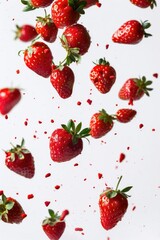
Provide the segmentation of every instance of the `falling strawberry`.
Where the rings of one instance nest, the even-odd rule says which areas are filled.
[[[43,40],[48,42],[50,43],[52,43],[56,40],[57,36],[58,30],[56,26],[52,20],[49,14],[48,16],[45,10],[45,17],[37,17],[36,22],[37,20],[36,25],[36,30],[39,35],[40,35]]]
[[[144,96],[145,93],[148,97],[149,95],[149,91],[150,91],[153,89],[149,87],[152,83],[152,81],[148,80],[147,81],[145,76],[141,77],[143,78],[131,78],[126,81],[123,85],[118,94],[120,99],[125,100],[129,100],[129,105],[133,105],[133,101],[136,100],[138,100]]]
[[[23,11],[29,11],[33,10],[37,8],[44,8],[49,6],[54,0],[21,0],[21,3],[25,5],[25,9],[24,7]]]
[[[116,112],[116,116],[115,114],[117,120],[122,123],[126,123],[131,121],[135,116],[137,112],[135,111],[137,110],[123,108],[121,109],[120,109]]]
[[[70,97],[72,94],[73,87],[74,83],[74,78],[75,80],[74,74],[71,68],[67,66],[65,66],[61,68],[56,66],[57,65],[52,65],[52,72],[50,77],[50,81],[52,85],[55,89],[59,95],[60,97],[65,99]]]
[[[103,108],[102,110],[94,114],[93,115],[90,120],[90,135],[94,138],[100,138],[106,134],[112,129],[114,124],[113,120],[116,119],[111,115],[107,114],[107,113]]]
[[[24,52],[24,61],[26,65],[26,66],[39,75],[45,78],[47,78],[51,75],[52,69],[52,62],[53,58],[52,53],[50,49],[45,43],[41,42],[35,42],[27,48]]]
[[[157,4],[155,0],[130,0],[130,2],[137,6],[141,8],[145,8],[150,7],[151,9],[155,8],[153,7],[158,5]]]
[[[21,97],[21,91],[17,88],[3,88],[1,89],[0,90],[0,112],[3,116],[4,115],[8,114],[19,101],[20,101]]]
[[[144,37],[148,38],[146,37],[153,36],[150,34],[145,32],[145,30],[149,28],[151,25],[148,21],[140,22],[136,20],[130,20],[126,22],[112,35],[112,41],[116,43],[127,44],[138,44],[143,38]]]
[[[19,39],[24,42],[32,41],[38,34],[37,35],[36,29],[32,26],[28,24],[27,24],[20,26],[16,25],[15,38],[15,39]]]
[[[52,5],[51,10],[51,14],[53,21],[57,27],[58,28],[63,28],[71,25],[77,23],[77,22],[79,19],[81,14],[84,14],[84,10],[83,9],[86,4],[86,2],[85,1],[77,0],[55,0]]]
[[[35,172],[34,160],[32,155],[24,146],[24,139],[22,139],[21,145],[17,145],[12,147],[10,150],[5,151],[6,156],[5,161],[5,165],[12,171],[22,176],[27,178],[31,178],[34,176]]]
[[[56,240],[60,239],[60,238],[64,232],[66,225],[65,220],[64,222],[64,218],[63,221],[60,216],[52,210],[50,209],[48,210],[49,214],[49,218],[48,216],[45,220],[43,220],[42,224],[42,228],[43,230],[50,240]]]
[[[96,65],[96,66],[93,67],[90,73],[90,79],[93,83],[96,88],[97,88],[100,93],[104,94],[110,91],[110,90],[115,82],[116,78],[116,73],[115,69],[111,66],[110,66],[109,62],[107,62],[105,58],[101,58]]]
[[[128,199],[126,199],[130,196],[126,194],[132,187],[131,186],[127,187],[122,190],[119,190],[118,187],[120,182],[122,178],[122,175],[119,179],[118,183],[115,190],[110,189],[112,188],[108,188],[100,195],[99,202],[100,216],[100,220],[102,225],[105,230],[109,230],[116,226],[119,221],[121,221],[122,218],[126,212],[126,211],[128,207]]]
[[[14,224],[14,223],[17,224],[21,223],[26,215],[22,207],[18,201],[11,197],[7,197],[3,194],[2,194],[0,202],[0,217],[2,221],[7,223]]]
[[[79,24],[74,24],[74,25],[67,27],[63,33],[61,39],[62,46],[64,47],[67,53],[67,56],[64,63],[62,63],[68,65],[71,64],[73,62],[79,62],[81,56],[88,52],[91,42],[91,38],[87,30],[83,25]]]
[[[62,128],[59,128],[55,130],[52,134],[50,138],[50,143],[49,143],[51,159],[56,162],[63,162],[68,161],[74,158],[80,154],[81,154],[83,147],[83,143],[82,138],[89,136],[90,129],[88,128],[81,130],[82,124],[83,123],[79,123],[76,127],[73,121],[74,120],[70,120],[67,125],[61,124]]]

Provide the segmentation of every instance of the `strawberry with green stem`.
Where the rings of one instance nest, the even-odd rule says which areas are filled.
[[[90,130],[89,128],[85,128],[82,130],[81,131],[82,125],[81,121],[76,127],[73,120],[70,120],[67,125],[61,124],[62,128],[55,129],[51,136],[49,144],[50,152],[51,159],[56,162],[65,162],[70,160],[81,154],[81,153],[83,149],[83,143],[82,138],[85,138],[90,135],[90,133],[89,135]]]
[[[148,96],[150,91],[154,89],[149,86],[153,83],[152,82],[151,80],[147,80],[145,76],[141,77],[143,78],[131,78],[125,81],[125,82],[119,91],[118,95],[120,99],[125,100],[129,100],[129,105],[133,105],[133,101],[141,99],[145,94]]]
[[[157,4],[155,0],[130,0],[130,2],[137,6],[141,8],[146,8],[150,7],[152,10],[156,5],[157,7]]]
[[[24,42],[32,41],[36,36],[37,38],[37,34],[38,35],[36,30],[34,26],[33,28],[33,26],[28,24],[25,24],[21,26],[16,25],[15,36],[15,40],[19,39],[20,40]]]
[[[108,188],[100,194],[99,201],[100,219],[102,227],[106,230],[109,230],[115,227],[119,221],[121,221],[122,218],[126,212],[128,207],[128,197],[131,197],[128,195],[128,191],[133,187],[131,186],[127,187],[121,190],[118,189],[122,176],[119,179],[115,190]]]
[[[2,196],[1,194],[0,207],[0,217],[2,221],[7,223],[14,224],[20,224],[26,216],[26,215],[22,207],[19,202],[15,199],[11,197],[6,197],[3,192]]]
[[[44,8],[50,6],[53,1],[54,0],[21,0],[21,3],[25,5],[25,9],[24,7],[23,11],[29,11],[34,10],[38,8]]]

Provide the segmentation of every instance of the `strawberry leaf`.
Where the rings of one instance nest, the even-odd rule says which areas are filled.
[[[7,210],[11,210],[13,208],[14,204],[14,202],[12,201],[8,201],[6,205],[5,206]]]
[[[124,193],[129,191],[132,187],[133,186],[129,186],[120,191]]]

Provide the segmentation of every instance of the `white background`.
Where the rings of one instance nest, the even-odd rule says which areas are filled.
[[[71,213],[66,218],[67,227],[61,239],[66,240],[133,240],[137,239],[144,240],[160,240],[160,223],[160,176],[159,172],[160,166],[159,152],[160,134],[160,121],[159,98],[160,87],[159,78],[154,78],[152,73],[159,73],[160,53],[160,6],[151,10],[150,8],[142,9],[131,4],[129,0],[108,0],[102,1],[101,9],[95,6],[86,10],[86,14],[78,21],[89,30],[92,40],[92,44],[87,54],[83,56],[81,64],[71,66],[75,74],[75,83],[72,96],[65,100],[61,99],[51,85],[49,79],[44,79],[27,68],[23,61],[23,54],[18,57],[18,51],[26,48],[29,44],[14,40],[15,25],[30,24],[34,25],[36,16],[43,16],[44,12],[41,8],[27,13],[22,12],[23,6],[20,1],[10,0],[1,0],[0,5],[0,62],[1,69],[0,88],[14,86],[22,89],[23,97],[21,101],[8,115],[8,120],[0,115],[0,190],[4,190],[5,194],[16,198],[21,204],[28,216],[20,225],[12,225],[0,222],[1,239],[6,240],[43,240],[47,239],[41,227],[41,222],[48,213],[44,201],[51,201],[48,207],[60,212],[67,208]],[[151,93],[149,98],[145,96],[134,104],[133,108],[137,110],[137,115],[130,123],[122,124],[116,122],[111,132],[101,139],[90,139],[90,144],[85,140],[82,154],[69,162],[58,164],[51,160],[49,152],[49,138],[52,132],[70,119],[74,119],[78,122],[82,121],[83,127],[87,127],[92,115],[103,108],[110,114],[115,113],[119,108],[128,107],[128,102],[118,99],[118,92],[124,81],[131,77],[138,77],[143,75],[152,80],[154,89]],[[122,174],[121,188],[132,184],[133,188],[130,192],[129,206],[125,216],[117,226],[108,232],[103,229],[100,223],[98,203],[99,195],[105,188],[105,184],[114,187]],[[34,179],[26,179],[10,171],[5,165],[5,155],[3,151],[10,148],[10,141],[14,144],[20,143],[22,136],[25,140],[25,145],[34,155],[36,171]],[[153,36],[136,45],[121,45],[112,42],[111,37],[117,28],[126,21],[131,19],[148,20],[153,25],[148,30]],[[96,61],[104,56],[116,70],[117,74],[116,82],[109,93],[102,95],[94,87],[89,79],[89,73],[93,65],[92,61]],[[58,37],[56,42],[49,45],[51,49],[56,63],[63,59],[65,53],[61,46]],[[121,164],[117,161],[121,152],[127,154],[125,159]],[[34,194],[34,199],[27,200],[27,194]],[[75,232],[76,227],[82,227],[84,232]],[[51,173],[51,177],[45,179],[45,173]],[[103,178],[98,180],[98,173],[103,173]],[[55,190],[55,185],[61,185],[60,190]],[[87,99],[93,100],[91,105],[87,104]],[[23,125],[27,117],[29,126]],[[77,105],[77,101],[82,101],[81,107]],[[141,123],[145,124],[143,128],[138,128]],[[64,30],[60,30],[58,35],[60,36]],[[15,73],[18,68],[21,74]],[[50,6],[46,11],[50,13]],[[80,165],[74,167],[75,162]],[[104,47],[109,44],[108,50]],[[53,118],[55,123],[50,123]],[[37,123],[42,120],[42,124]]]

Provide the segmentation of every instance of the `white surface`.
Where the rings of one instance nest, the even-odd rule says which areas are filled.
[[[160,167],[159,152],[160,122],[159,97],[160,85],[159,80],[152,76],[155,72],[159,73],[160,51],[160,18],[159,14],[160,6],[153,10],[147,9],[141,9],[131,4],[129,0],[122,0],[102,1],[102,8],[93,7],[86,10],[86,14],[79,20],[89,31],[92,39],[92,43],[88,53],[82,58],[81,65],[71,65],[76,77],[73,94],[71,98],[64,100],[59,97],[51,85],[49,79],[44,79],[27,68],[23,61],[23,54],[18,56],[18,51],[26,48],[28,44],[13,40],[14,36],[15,24],[21,25],[26,23],[34,25],[36,16],[43,15],[43,10],[41,9],[26,13],[22,12],[23,7],[20,1],[11,0],[7,1],[3,0],[0,4],[0,14],[1,18],[0,29],[0,41],[1,71],[0,88],[13,85],[22,88],[25,94],[20,102],[8,115],[8,121],[0,115],[0,149],[10,149],[10,142],[15,144],[20,142],[23,136],[26,142],[26,146],[33,154],[35,161],[36,173],[34,178],[29,180],[15,174],[5,167],[4,160],[5,156],[3,150],[0,153],[0,189],[4,189],[5,195],[14,197],[21,203],[28,216],[20,225],[11,225],[0,222],[1,239],[6,240],[43,240],[47,239],[41,228],[41,223],[44,217],[48,215],[47,208],[44,204],[45,200],[52,201],[48,207],[60,212],[65,209],[70,210],[70,215],[66,217],[67,226],[61,240],[106,240],[109,236],[110,240],[133,240],[137,239],[144,240],[160,240],[160,223],[160,178],[159,171]],[[92,114],[103,108],[109,113],[115,113],[119,108],[128,107],[127,102],[118,99],[118,92],[124,81],[131,77],[144,76],[153,81],[153,89],[150,98],[145,97],[134,104],[133,108],[137,110],[137,116],[128,124],[115,123],[113,130],[104,137],[98,140],[90,139],[90,144],[84,140],[84,149],[81,155],[67,163],[57,164],[52,161],[49,154],[48,138],[55,129],[72,118],[82,122],[84,127],[88,126]],[[112,187],[116,185],[119,175],[123,175],[121,187],[132,185],[131,195],[127,212],[121,222],[114,228],[108,232],[104,230],[100,224],[98,202],[99,195],[105,187],[105,183]],[[144,20],[149,20],[152,25],[148,30],[153,36],[134,46],[114,44],[111,40],[111,36],[118,27],[126,21],[131,19]],[[89,80],[89,73],[93,65],[92,61],[95,61],[104,56],[116,70],[117,74],[116,82],[108,94],[103,95],[98,92]],[[58,40],[54,44],[48,44],[51,48],[56,63],[63,58],[65,53]],[[126,159],[121,163],[117,162],[120,152],[126,153]],[[84,236],[79,232],[75,232],[75,227],[83,227]],[[34,198],[29,200],[26,198],[29,193],[34,193]],[[53,189],[56,184],[63,186],[58,190]],[[103,179],[98,179],[98,172],[103,173]],[[49,172],[53,175],[45,179],[45,174]],[[91,105],[87,104],[87,99],[93,100]],[[77,107],[77,101],[81,101],[82,105]],[[28,117],[28,126],[23,125]],[[140,122],[144,124],[143,128],[139,129]],[[78,167],[74,167],[74,163],[79,163]],[[18,68],[21,74],[15,73]],[[109,49],[104,48],[109,43]],[[58,34],[61,36],[63,29]],[[54,123],[49,122],[54,118]],[[131,210],[136,205],[135,211]],[[50,12],[50,6],[46,11]],[[37,138],[32,137],[35,133]],[[129,145],[130,150],[126,150]],[[41,120],[42,124],[37,123]]]

